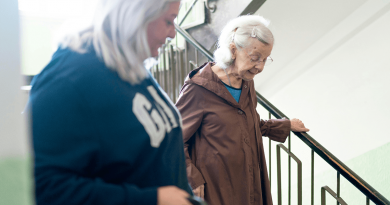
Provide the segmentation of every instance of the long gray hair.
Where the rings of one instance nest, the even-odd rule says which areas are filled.
[[[143,65],[144,60],[152,56],[147,40],[147,27],[150,22],[158,18],[168,7],[170,3],[181,1],[179,0],[99,0],[95,15],[91,25],[87,28],[68,35],[60,41],[61,48],[69,48],[77,52],[82,53],[86,52],[88,47],[92,44],[99,58],[103,60],[106,66],[116,71],[122,79],[132,84],[138,84],[149,75]]]
[[[224,27],[218,40],[218,47],[214,54],[214,58],[217,65],[222,68],[225,69],[232,64],[232,54],[230,48],[230,44],[233,42],[238,49],[245,48],[248,44],[248,39],[252,37],[256,37],[259,41],[265,44],[273,44],[274,40],[272,32],[268,29],[269,21],[262,17],[257,15],[247,15],[245,16],[241,16],[234,19],[227,23],[228,24]]]

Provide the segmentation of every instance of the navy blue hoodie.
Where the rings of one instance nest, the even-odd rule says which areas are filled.
[[[174,185],[191,193],[187,179],[180,116],[175,107],[151,77],[146,79],[138,85],[132,85],[120,79],[117,73],[109,69],[97,57],[93,49],[83,55],[67,49],[59,49],[53,56],[51,62],[33,79],[29,102],[31,107],[32,115],[32,131],[33,135],[35,191],[37,205],[104,205],[157,204],[157,188],[161,186]]]

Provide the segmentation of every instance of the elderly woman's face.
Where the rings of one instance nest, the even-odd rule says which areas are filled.
[[[247,48],[235,49],[235,55],[233,55],[235,59],[234,66],[235,68],[233,72],[235,76],[247,81],[252,80],[255,76],[263,70],[265,61],[270,55],[272,50],[273,46],[272,44],[267,45],[261,42],[255,38],[250,38],[248,44]]]
[[[172,2],[174,3],[170,3],[168,10],[167,10],[159,17],[153,21],[149,23],[148,27],[147,28],[147,38],[150,50],[153,57],[157,56],[158,54],[158,48],[162,46],[164,44],[167,37],[174,38],[175,36],[175,28],[173,23],[178,13],[180,2]]]

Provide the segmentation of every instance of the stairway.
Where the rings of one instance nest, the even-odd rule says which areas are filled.
[[[269,141],[269,176],[277,175],[277,185],[271,182],[271,186],[277,186],[277,196],[274,195],[274,202],[276,196],[278,205],[282,204],[281,150],[288,154],[288,204],[291,204],[292,192],[291,193],[292,176],[291,159],[295,161],[297,165],[297,178],[296,199],[298,205],[303,204],[302,197],[310,197],[311,204],[314,205],[314,192],[321,191],[321,204],[326,205],[326,193],[330,194],[338,204],[347,204],[341,196],[340,183],[341,176],[349,183],[356,187],[366,198],[365,204],[373,203],[378,204],[390,205],[390,201],[383,196],[349,168],[335,156],[308,134],[294,132],[288,139],[288,145],[279,144],[274,147],[276,150],[277,168],[271,166],[272,155],[272,145]],[[234,0],[212,2],[216,4],[216,9],[214,13],[210,11],[206,12],[206,24],[185,30],[176,24],[175,26],[178,33],[186,40],[184,48],[180,48],[174,41],[168,42],[160,49],[159,63],[150,70],[152,74],[174,102],[177,100],[180,89],[188,72],[207,61],[213,61],[213,55],[212,55],[219,32],[229,19],[242,14],[254,13],[265,1],[247,1],[248,5],[239,12],[232,5]],[[336,171],[337,190],[335,191],[325,184],[321,186],[321,190],[314,190],[315,164],[315,158],[318,158],[325,161]],[[301,162],[299,158],[291,151],[291,138],[298,139],[305,144],[311,151],[311,162]],[[269,114],[269,118],[275,118],[280,119],[287,116],[274,106],[258,92],[257,95],[257,101]],[[302,193],[302,163],[310,163],[311,167],[310,171],[311,175],[310,193]],[[206,5],[211,2],[205,1]]]

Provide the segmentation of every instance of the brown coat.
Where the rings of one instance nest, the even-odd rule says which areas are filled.
[[[183,130],[188,178],[193,189],[205,183],[205,200],[212,205],[244,205],[248,204],[271,205],[272,201],[265,157],[263,148],[262,135],[279,142],[284,142],[290,130],[290,120],[261,120],[256,111],[257,103],[253,81],[243,81],[240,99],[238,104],[211,68],[212,63],[207,63],[189,74],[181,91],[180,96],[176,105],[181,113],[183,120]]]

